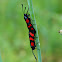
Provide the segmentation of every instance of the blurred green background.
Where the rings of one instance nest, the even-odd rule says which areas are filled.
[[[0,50],[2,58],[2,62],[36,62],[32,53],[32,51],[30,47],[30,43],[29,39],[27,26],[26,25],[26,21],[25,23],[24,18],[21,5],[23,3],[25,8],[25,6],[26,6],[28,10],[28,5],[27,0],[0,0]],[[62,0],[32,0],[33,4],[33,7],[36,21],[38,30],[40,43],[42,58],[42,62],[62,62],[62,34],[61,36],[58,32],[61,28],[62,30]],[[37,57],[37,50],[34,51],[34,52]]]

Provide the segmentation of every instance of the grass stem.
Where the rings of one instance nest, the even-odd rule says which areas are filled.
[[[37,48],[38,58],[38,62],[42,62],[41,55],[41,51],[39,43],[39,39],[37,27],[35,18],[33,10],[32,1],[33,0],[27,0],[28,2],[29,9],[31,20],[32,18],[32,23],[36,31],[36,33],[35,37],[37,37],[36,40],[37,46],[36,44]]]
[[[2,62],[1,53],[0,54],[0,62]]]

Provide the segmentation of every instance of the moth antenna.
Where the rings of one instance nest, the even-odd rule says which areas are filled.
[[[25,6],[24,13],[25,14],[26,7]]]
[[[23,10],[23,4],[21,4],[22,6],[22,12]]]
[[[28,14],[29,8],[28,6],[27,14]]]
[[[26,6],[25,9],[26,11]]]
[[[22,12],[23,10],[23,4],[21,4],[22,6]],[[23,13],[24,15],[24,12]]]
[[[28,10],[27,13],[28,15]]]

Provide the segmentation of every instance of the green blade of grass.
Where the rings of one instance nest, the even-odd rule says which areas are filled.
[[[2,62],[1,53],[0,54],[0,62]]]
[[[36,44],[37,48],[38,58],[38,62],[42,62],[41,55],[41,51],[39,43],[39,39],[37,27],[34,15],[32,3],[32,0],[27,0],[28,2],[29,8],[30,16],[32,20],[32,24],[35,24],[33,25],[36,31],[36,33],[35,37],[37,37],[36,40],[37,46]]]

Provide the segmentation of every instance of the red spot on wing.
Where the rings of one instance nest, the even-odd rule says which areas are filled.
[[[31,37],[28,38],[33,41],[35,40]]]
[[[29,34],[33,37],[34,37],[34,34],[30,32]]]
[[[27,27],[30,28],[30,26]]]
[[[34,28],[31,28],[31,30],[34,30]]]
[[[31,46],[35,47],[34,46],[34,42],[31,42]]]
[[[30,28],[32,25],[33,24],[30,24]]]
[[[27,18],[26,23],[29,23],[29,20]]]
[[[28,28],[30,28],[32,25],[33,24],[29,24]]]

